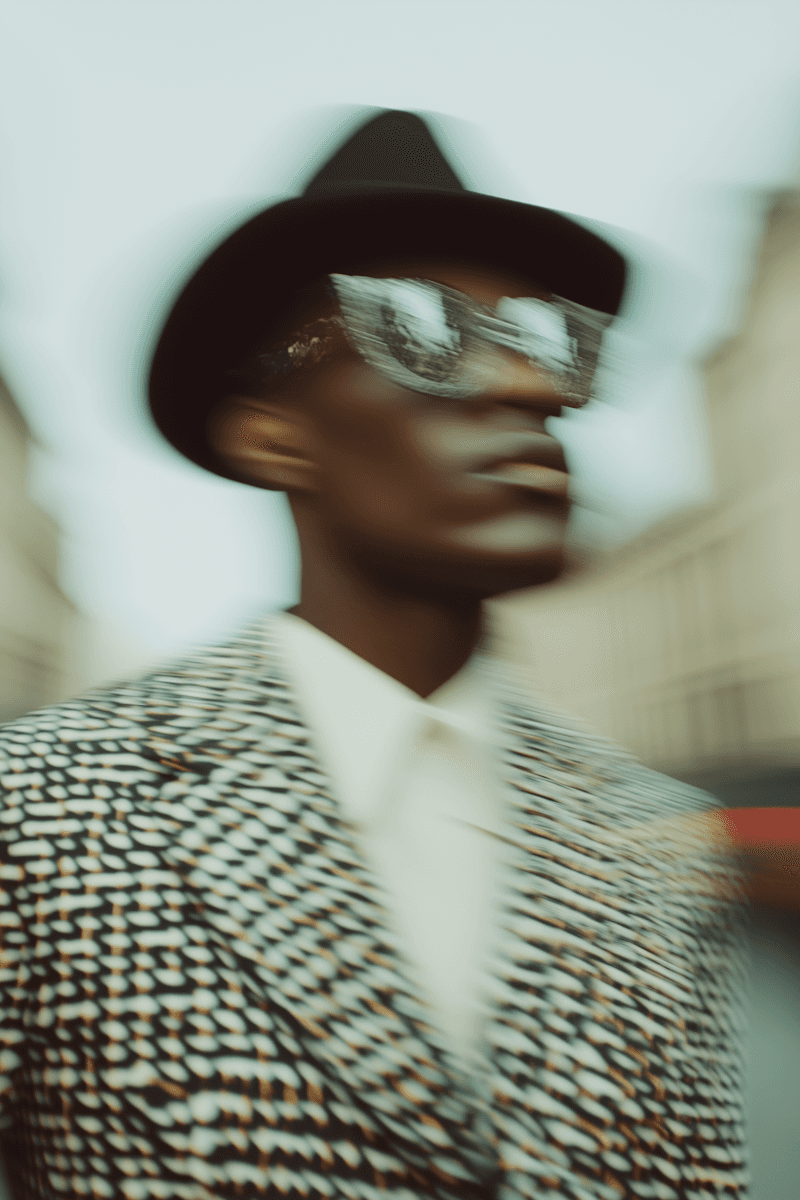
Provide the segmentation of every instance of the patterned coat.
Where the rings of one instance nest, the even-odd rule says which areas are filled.
[[[532,1200],[698,1199],[746,1195],[738,1034],[741,930],[738,883],[709,797],[642,768],[618,748],[510,689],[501,713],[509,862],[489,1009],[490,1084],[473,1096],[429,1022],[414,971],[403,959],[378,884],[331,791],[287,682],[269,618],[261,617],[232,638],[144,676],[32,714],[0,728],[0,933],[0,1044],[5,1154],[16,1200],[81,1196],[202,1200],[272,1196]]]

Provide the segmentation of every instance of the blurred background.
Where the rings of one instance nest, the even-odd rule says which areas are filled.
[[[800,8],[794,0],[495,0],[272,3],[256,0],[0,0],[0,721],[173,656],[189,644],[223,636],[256,610],[293,604],[298,580],[296,546],[284,499],[213,478],[180,459],[149,427],[141,398],[147,352],[171,297],[198,259],[248,215],[298,189],[317,161],[374,107],[411,108],[427,115],[469,187],[568,211],[604,230],[635,263],[634,279],[595,404],[556,423],[575,474],[578,499],[573,536],[586,568],[553,586],[495,605],[504,651],[527,669],[533,687],[627,746],[651,766],[710,789],[726,805],[800,803]],[[795,917],[754,912],[749,1091],[755,1200],[792,1200],[800,1194],[800,935]]]

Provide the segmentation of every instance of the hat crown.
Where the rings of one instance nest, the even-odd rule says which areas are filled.
[[[302,194],[306,197],[332,196],[365,191],[407,189],[418,191],[465,192],[465,187],[440,149],[427,125],[418,115],[409,112],[387,110],[381,112],[359,128],[344,144],[340,146],[308,183]]]

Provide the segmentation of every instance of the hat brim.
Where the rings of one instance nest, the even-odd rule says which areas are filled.
[[[291,291],[327,273],[356,273],[365,262],[383,257],[454,259],[513,272],[580,304],[611,314],[619,312],[626,279],[625,259],[613,246],[575,221],[555,211],[473,192],[415,191],[385,188],[290,199],[261,212],[225,239],[194,273],[172,304],[152,357],[148,388],[150,411],[159,430],[178,451],[199,466],[224,477],[230,477],[207,444],[206,429],[209,413],[224,393],[224,377],[278,321]]]

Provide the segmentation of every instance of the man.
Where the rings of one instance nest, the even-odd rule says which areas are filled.
[[[616,748],[529,697],[493,656],[482,605],[488,597],[554,580],[564,568],[569,476],[546,418],[588,400],[602,332],[619,308],[626,269],[612,246],[558,214],[465,191],[420,118],[383,112],[360,128],[319,171],[301,197],[269,209],[228,238],[195,273],[172,308],[153,357],[149,400],[158,427],[183,454],[217,474],[288,493],[303,555],[300,601],[291,613],[260,617],[237,636],[146,675],[16,721],[2,731],[4,934],[2,969],[6,1152],[17,1198],[75,1195],[186,1198],[279,1196],[488,1198],[719,1197],[745,1194],[737,1010],[739,899],[725,832],[707,797],[645,770]]]

